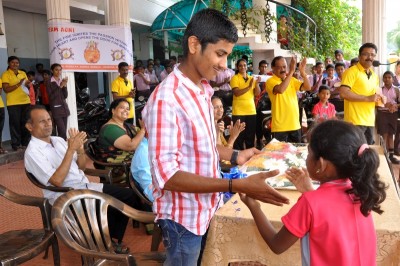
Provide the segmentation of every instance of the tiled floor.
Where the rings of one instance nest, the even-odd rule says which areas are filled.
[[[38,209],[34,207],[28,207],[15,204],[8,201],[1,197],[0,198],[0,211],[1,215],[0,220],[0,233],[12,230],[30,228],[41,228],[42,226],[41,217]],[[24,172],[23,161],[18,161],[16,162],[0,166],[0,184],[20,194],[36,196],[42,196],[41,190],[30,183]],[[129,223],[126,232],[124,239],[125,244],[130,248],[132,252],[145,252],[150,251],[151,240],[151,236],[147,235],[145,229],[141,224],[141,228],[133,228],[131,223]],[[59,241],[61,257],[61,265],[65,266],[76,265],[81,265],[80,256],[75,253],[65,246]],[[33,259],[22,265],[39,266],[53,265],[52,254],[50,251],[50,257],[45,261],[42,254]]]

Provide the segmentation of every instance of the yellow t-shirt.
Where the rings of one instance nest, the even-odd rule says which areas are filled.
[[[130,111],[129,118],[133,118],[134,116],[134,105],[133,98],[128,96],[130,92],[133,88],[133,85],[131,81],[129,79],[127,84],[126,85],[124,79],[119,76],[112,82],[112,88],[111,88],[113,93],[117,93],[118,96],[126,96],[127,101],[130,103]]]
[[[1,96],[1,89],[0,92],[0,108],[4,108],[4,105],[3,100]],[[0,78],[0,88],[2,88],[2,81]]]
[[[232,115],[252,115],[256,114],[256,110],[254,100],[254,89],[257,82],[253,82],[253,87],[241,96],[237,96],[233,95],[232,110]],[[249,86],[253,77],[249,76],[248,80],[246,82],[241,74],[236,74],[231,78],[230,85],[232,89],[236,88],[243,89]]]
[[[278,93],[274,94],[273,91],[274,87],[282,83],[281,79],[274,74],[272,77],[268,79],[265,85],[268,94],[271,101],[272,109],[272,117],[271,132],[281,132],[292,131],[300,129],[298,100],[297,95],[297,91],[299,91],[303,83],[295,78],[292,77],[288,86],[286,90],[281,94]]]
[[[12,92],[6,93],[6,102],[7,106],[19,105],[26,104],[30,104],[30,99],[28,95],[24,92],[21,86],[20,86]],[[10,85],[8,86],[13,86],[17,84],[23,79],[27,80],[27,78],[26,73],[20,70],[18,70],[18,74],[16,76],[15,74],[11,69],[7,69],[2,75],[2,83],[7,83]]]
[[[375,94],[376,90],[379,86],[379,77],[371,70],[371,74],[369,78],[365,72],[365,70],[359,62],[358,64],[346,70],[343,74],[341,85],[346,86],[350,88],[351,92],[355,93],[359,95],[369,96]],[[351,123],[355,125],[366,126],[374,126],[375,122],[375,102],[354,102],[344,99],[344,120]]]

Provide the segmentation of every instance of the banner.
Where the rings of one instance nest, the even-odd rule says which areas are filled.
[[[50,60],[51,64],[58,63],[62,65],[63,70],[78,72],[118,72],[118,64],[123,61],[128,63],[131,70],[133,66],[132,37],[130,27],[101,25],[82,24],[63,22],[49,22],[48,29],[50,56]]]

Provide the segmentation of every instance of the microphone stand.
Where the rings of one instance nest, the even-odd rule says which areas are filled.
[[[381,65],[390,65],[398,62],[400,61],[396,61],[389,63],[381,63],[377,60],[374,60],[372,65],[375,67],[379,67]]]

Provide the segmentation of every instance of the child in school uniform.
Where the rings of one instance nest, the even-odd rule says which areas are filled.
[[[333,104],[329,103],[329,99],[331,94],[330,89],[327,85],[320,85],[318,93],[319,101],[314,107],[312,111],[313,117],[315,122],[321,122],[328,119],[336,118],[336,112],[335,107]]]

